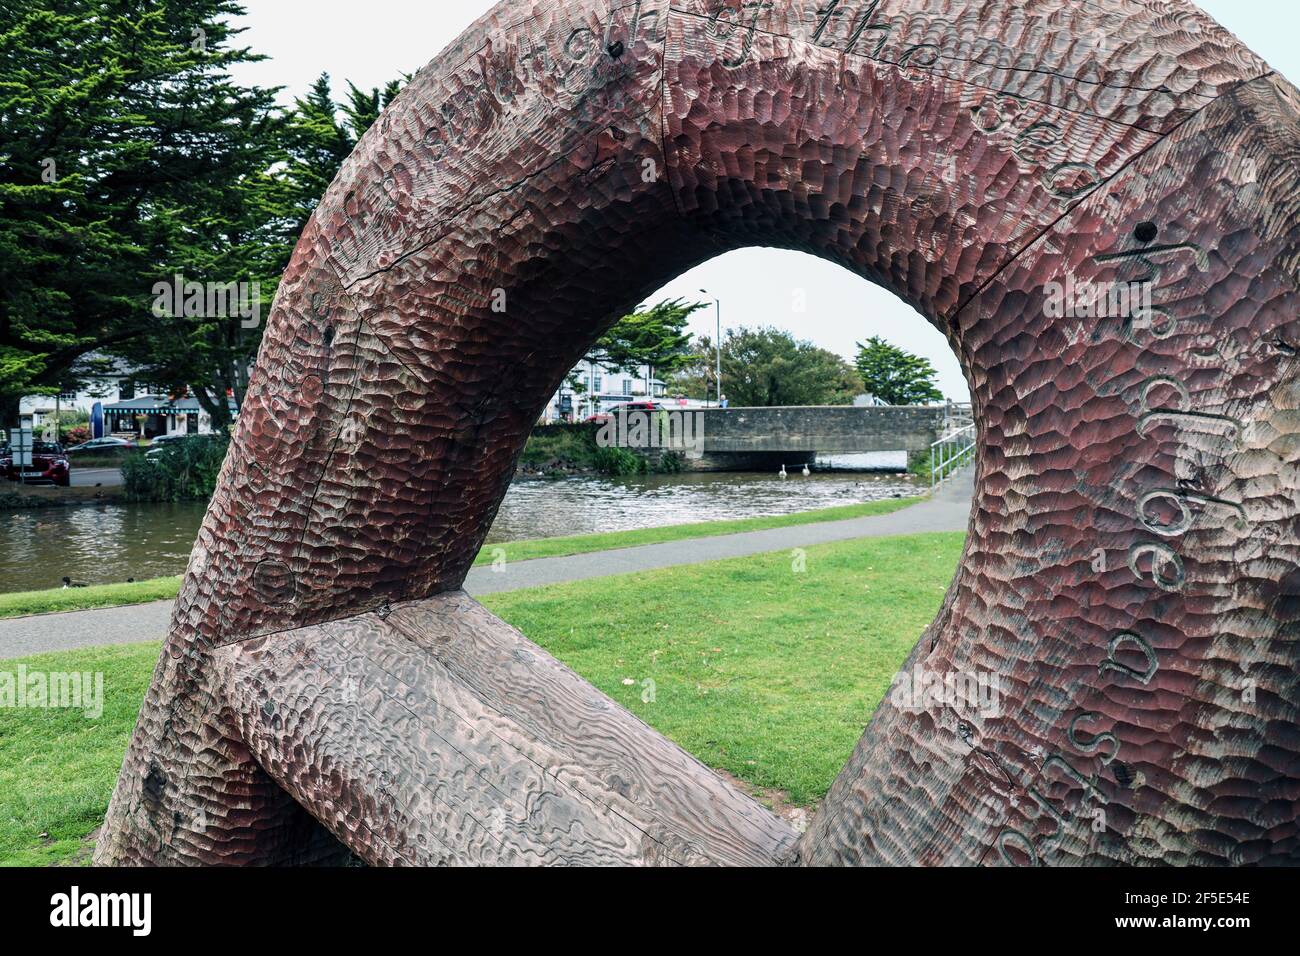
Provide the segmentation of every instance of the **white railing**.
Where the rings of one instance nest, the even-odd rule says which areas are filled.
[[[930,446],[931,486],[932,491],[958,471],[974,460],[976,444],[975,424],[971,423],[946,434]]]
[[[972,424],[974,420],[972,407],[971,403],[956,403],[949,401],[945,407],[944,423],[941,433],[946,435]]]

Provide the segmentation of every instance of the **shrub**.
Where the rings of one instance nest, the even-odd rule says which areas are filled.
[[[90,429],[88,425],[83,424],[79,424],[63,430],[61,440],[65,447],[79,444],[90,440]]]
[[[933,449],[923,457],[917,455],[914,460],[910,460],[908,464],[908,470],[914,477],[929,479],[931,476],[931,472],[933,457]]]
[[[597,448],[594,427],[580,426],[557,426],[535,429],[529,439],[521,458],[522,465],[545,470],[556,462],[579,468],[588,466]]]
[[[628,475],[649,473],[678,473],[684,468],[683,457],[678,453],[665,451],[657,456],[650,454],[643,455],[625,447],[600,447],[597,439],[599,428],[591,424],[539,426],[533,430],[520,460],[525,469],[552,477],[562,477],[577,470],[612,475]]]
[[[217,478],[228,448],[229,438],[223,435],[193,436],[165,447],[162,453],[150,458],[138,453],[128,456],[122,463],[125,496],[131,500],[161,502],[191,500],[205,500],[213,495]]]
[[[642,473],[647,470],[647,462],[643,457],[625,448],[617,447],[597,448],[593,460],[594,466],[599,472],[609,475],[630,475]]]
[[[681,472],[684,467],[684,459],[683,455],[677,452],[666,451],[662,453],[657,469],[660,473],[669,474],[676,474]]]

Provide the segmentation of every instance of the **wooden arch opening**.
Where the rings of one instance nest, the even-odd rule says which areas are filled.
[[[1297,680],[1300,297],[1299,94],[1190,3],[1162,0],[763,0],[505,0],[418,74],[357,147],[306,229],[276,297],[252,385],[95,853],[97,863],[300,863],[335,861],[345,849],[372,863],[1246,863],[1297,858]],[[970,381],[982,447],[968,544],[957,579],[907,667],[997,680],[1001,708],[971,718],[940,700],[882,706],[802,838],[477,605],[459,589],[509,482],[530,426],[561,377],[619,314],[674,275],[731,247],[762,244],[810,251],[896,292],[947,335]],[[1098,311],[1098,289],[1139,287],[1151,308]]]

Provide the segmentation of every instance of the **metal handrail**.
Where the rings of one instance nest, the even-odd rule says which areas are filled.
[[[960,469],[974,460],[976,441],[975,425],[972,423],[946,434],[930,445],[931,485],[932,492]]]

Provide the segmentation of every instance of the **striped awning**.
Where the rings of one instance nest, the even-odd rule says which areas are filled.
[[[175,413],[176,409],[170,399],[164,396],[144,396],[137,399],[108,404],[104,406],[104,413],[111,415],[163,415]]]
[[[104,405],[104,414],[117,416],[138,415],[178,415],[199,413],[200,409],[198,401],[193,398],[173,400],[164,396],[142,396],[141,398]],[[232,414],[238,410],[232,398],[227,400]]]

